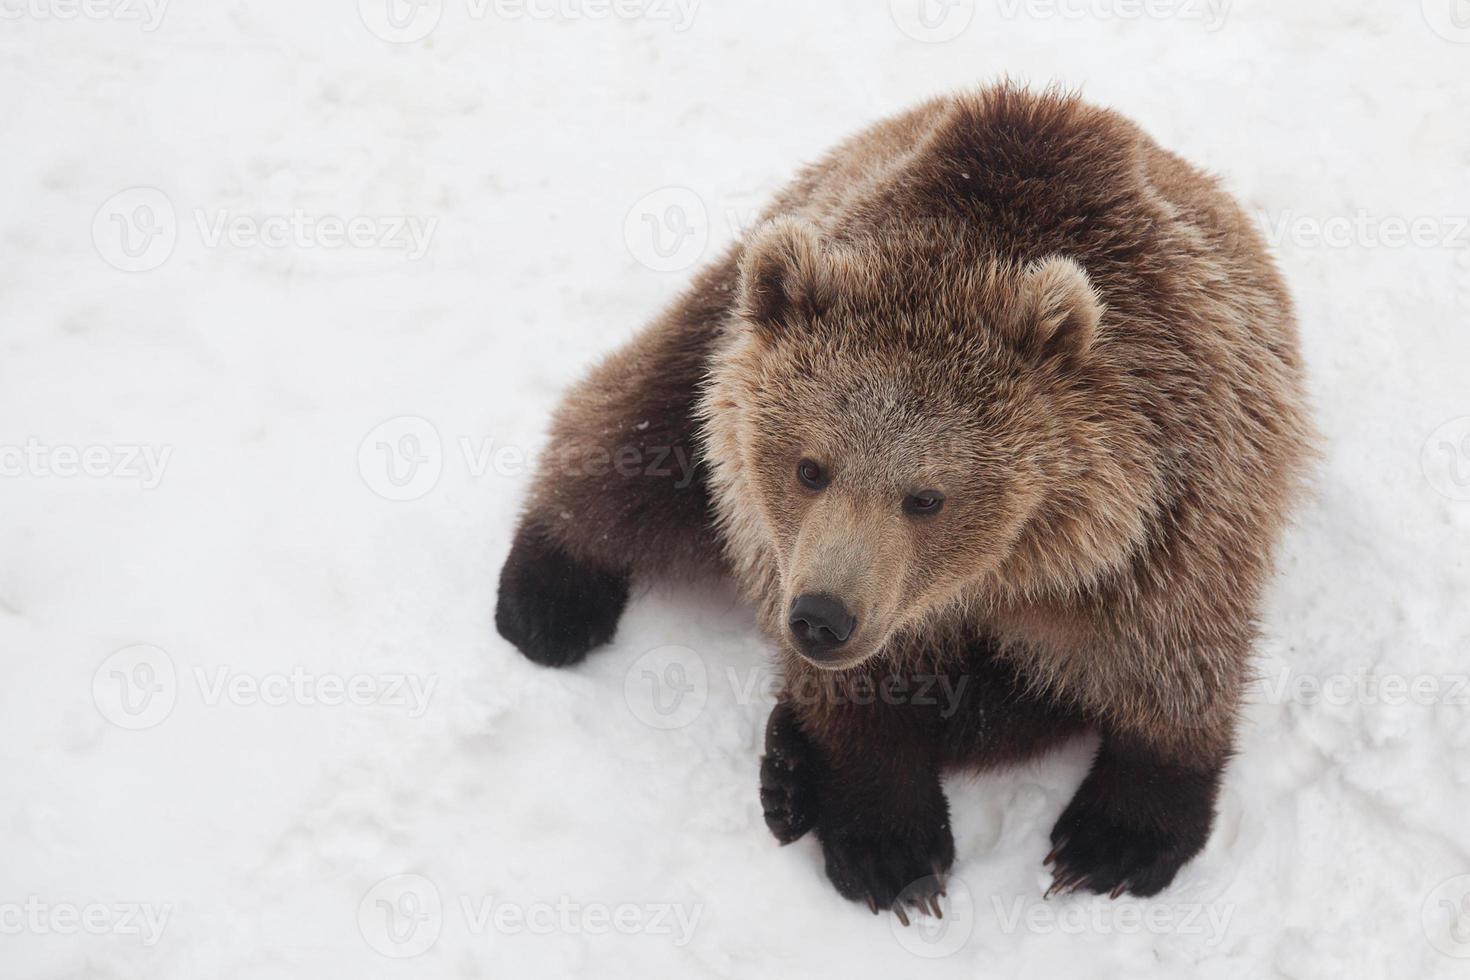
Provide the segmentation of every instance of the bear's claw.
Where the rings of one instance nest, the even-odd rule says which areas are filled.
[[[943,918],[939,899],[945,895],[944,876],[953,862],[954,850],[952,834],[947,822],[928,835],[914,836],[891,833],[868,834],[839,831],[822,837],[827,874],[840,893],[850,899],[865,902],[870,910],[891,909],[904,926],[910,923],[908,907],[922,914]]]
[[[1072,801],[1052,832],[1053,849],[1045,861],[1053,867],[1053,881],[1045,894],[1046,898],[1083,889],[1115,899],[1128,892],[1143,898],[1155,895],[1169,885],[1182,865],[1187,862],[1197,848],[1191,848],[1181,836],[1163,831],[1128,825],[1088,800]]]

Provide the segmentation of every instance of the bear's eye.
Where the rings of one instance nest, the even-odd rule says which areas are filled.
[[[802,484],[811,490],[818,491],[824,489],[829,481],[827,476],[820,465],[809,459],[803,459],[797,464],[796,471],[797,477]]]
[[[940,492],[932,490],[924,490],[909,495],[905,498],[903,506],[906,513],[917,516],[927,516],[937,513],[942,507],[946,497]]]

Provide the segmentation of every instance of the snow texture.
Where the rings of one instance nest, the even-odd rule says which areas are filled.
[[[336,0],[332,3],[7,0],[0,7],[0,214],[0,779],[0,976],[21,978],[530,977],[1461,977],[1470,969],[1470,567],[1470,238],[1469,21],[1464,1],[1094,0],[682,0]],[[1157,900],[1042,899],[1047,833],[1087,766],[1086,742],[1013,771],[948,782],[959,858],[945,924],[904,928],[841,899],[825,879],[815,841],[779,848],[762,825],[755,779],[771,678],[752,617],[729,589],[665,588],[637,595],[612,646],[565,673],[531,666],[492,630],[496,577],[549,413],[566,385],[658,311],[795,169],[856,128],[931,95],[1008,75],[1040,86],[1056,80],[1135,117],[1164,144],[1219,173],[1269,231],[1295,295],[1328,459],[1288,540],[1266,611],[1259,674],[1209,849]]]

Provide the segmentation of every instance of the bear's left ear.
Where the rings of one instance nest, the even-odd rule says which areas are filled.
[[[820,316],[832,302],[841,280],[840,258],[824,248],[816,230],[804,221],[791,217],[779,217],[768,222],[753,233],[741,256],[738,293],[739,313],[762,328],[781,329]]]
[[[1014,341],[1023,352],[1036,357],[1081,355],[1089,349],[1095,339],[1103,310],[1102,302],[1085,271],[1075,260],[1060,256],[1052,256],[1031,264],[1020,276],[1017,316],[1011,327]]]

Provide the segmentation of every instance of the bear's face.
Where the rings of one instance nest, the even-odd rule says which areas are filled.
[[[1013,413],[981,413],[944,390],[953,379],[920,375],[915,357],[866,355],[821,346],[778,343],[753,356],[766,396],[752,402],[745,417],[749,484],[763,517],[782,582],[781,610],[799,619],[804,596],[836,599],[826,622],[807,621],[784,639],[798,652],[826,667],[848,667],[873,654],[896,629],[956,596],[966,584],[998,567],[1040,499],[1042,470],[1031,459]],[[834,631],[803,643],[811,629]],[[1013,407],[1020,392],[1009,392],[1004,400]]]
[[[742,265],[741,332],[714,368],[711,386],[739,460],[744,488],[780,582],[781,642],[821,668],[852,667],[879,651],[895,633],[946,607],[1005,569],[1049,501],[1049,487],[1074,470],[1083,401],[1068,394],[1088,351],[1101,309],[1081,269],[1068,260],[1051,260],[1023,270],[1001,268],[970,282],[921,282],[923,272],[898,282],[850,249],[823,248],[809,230],[784,221],[749,246]]]

